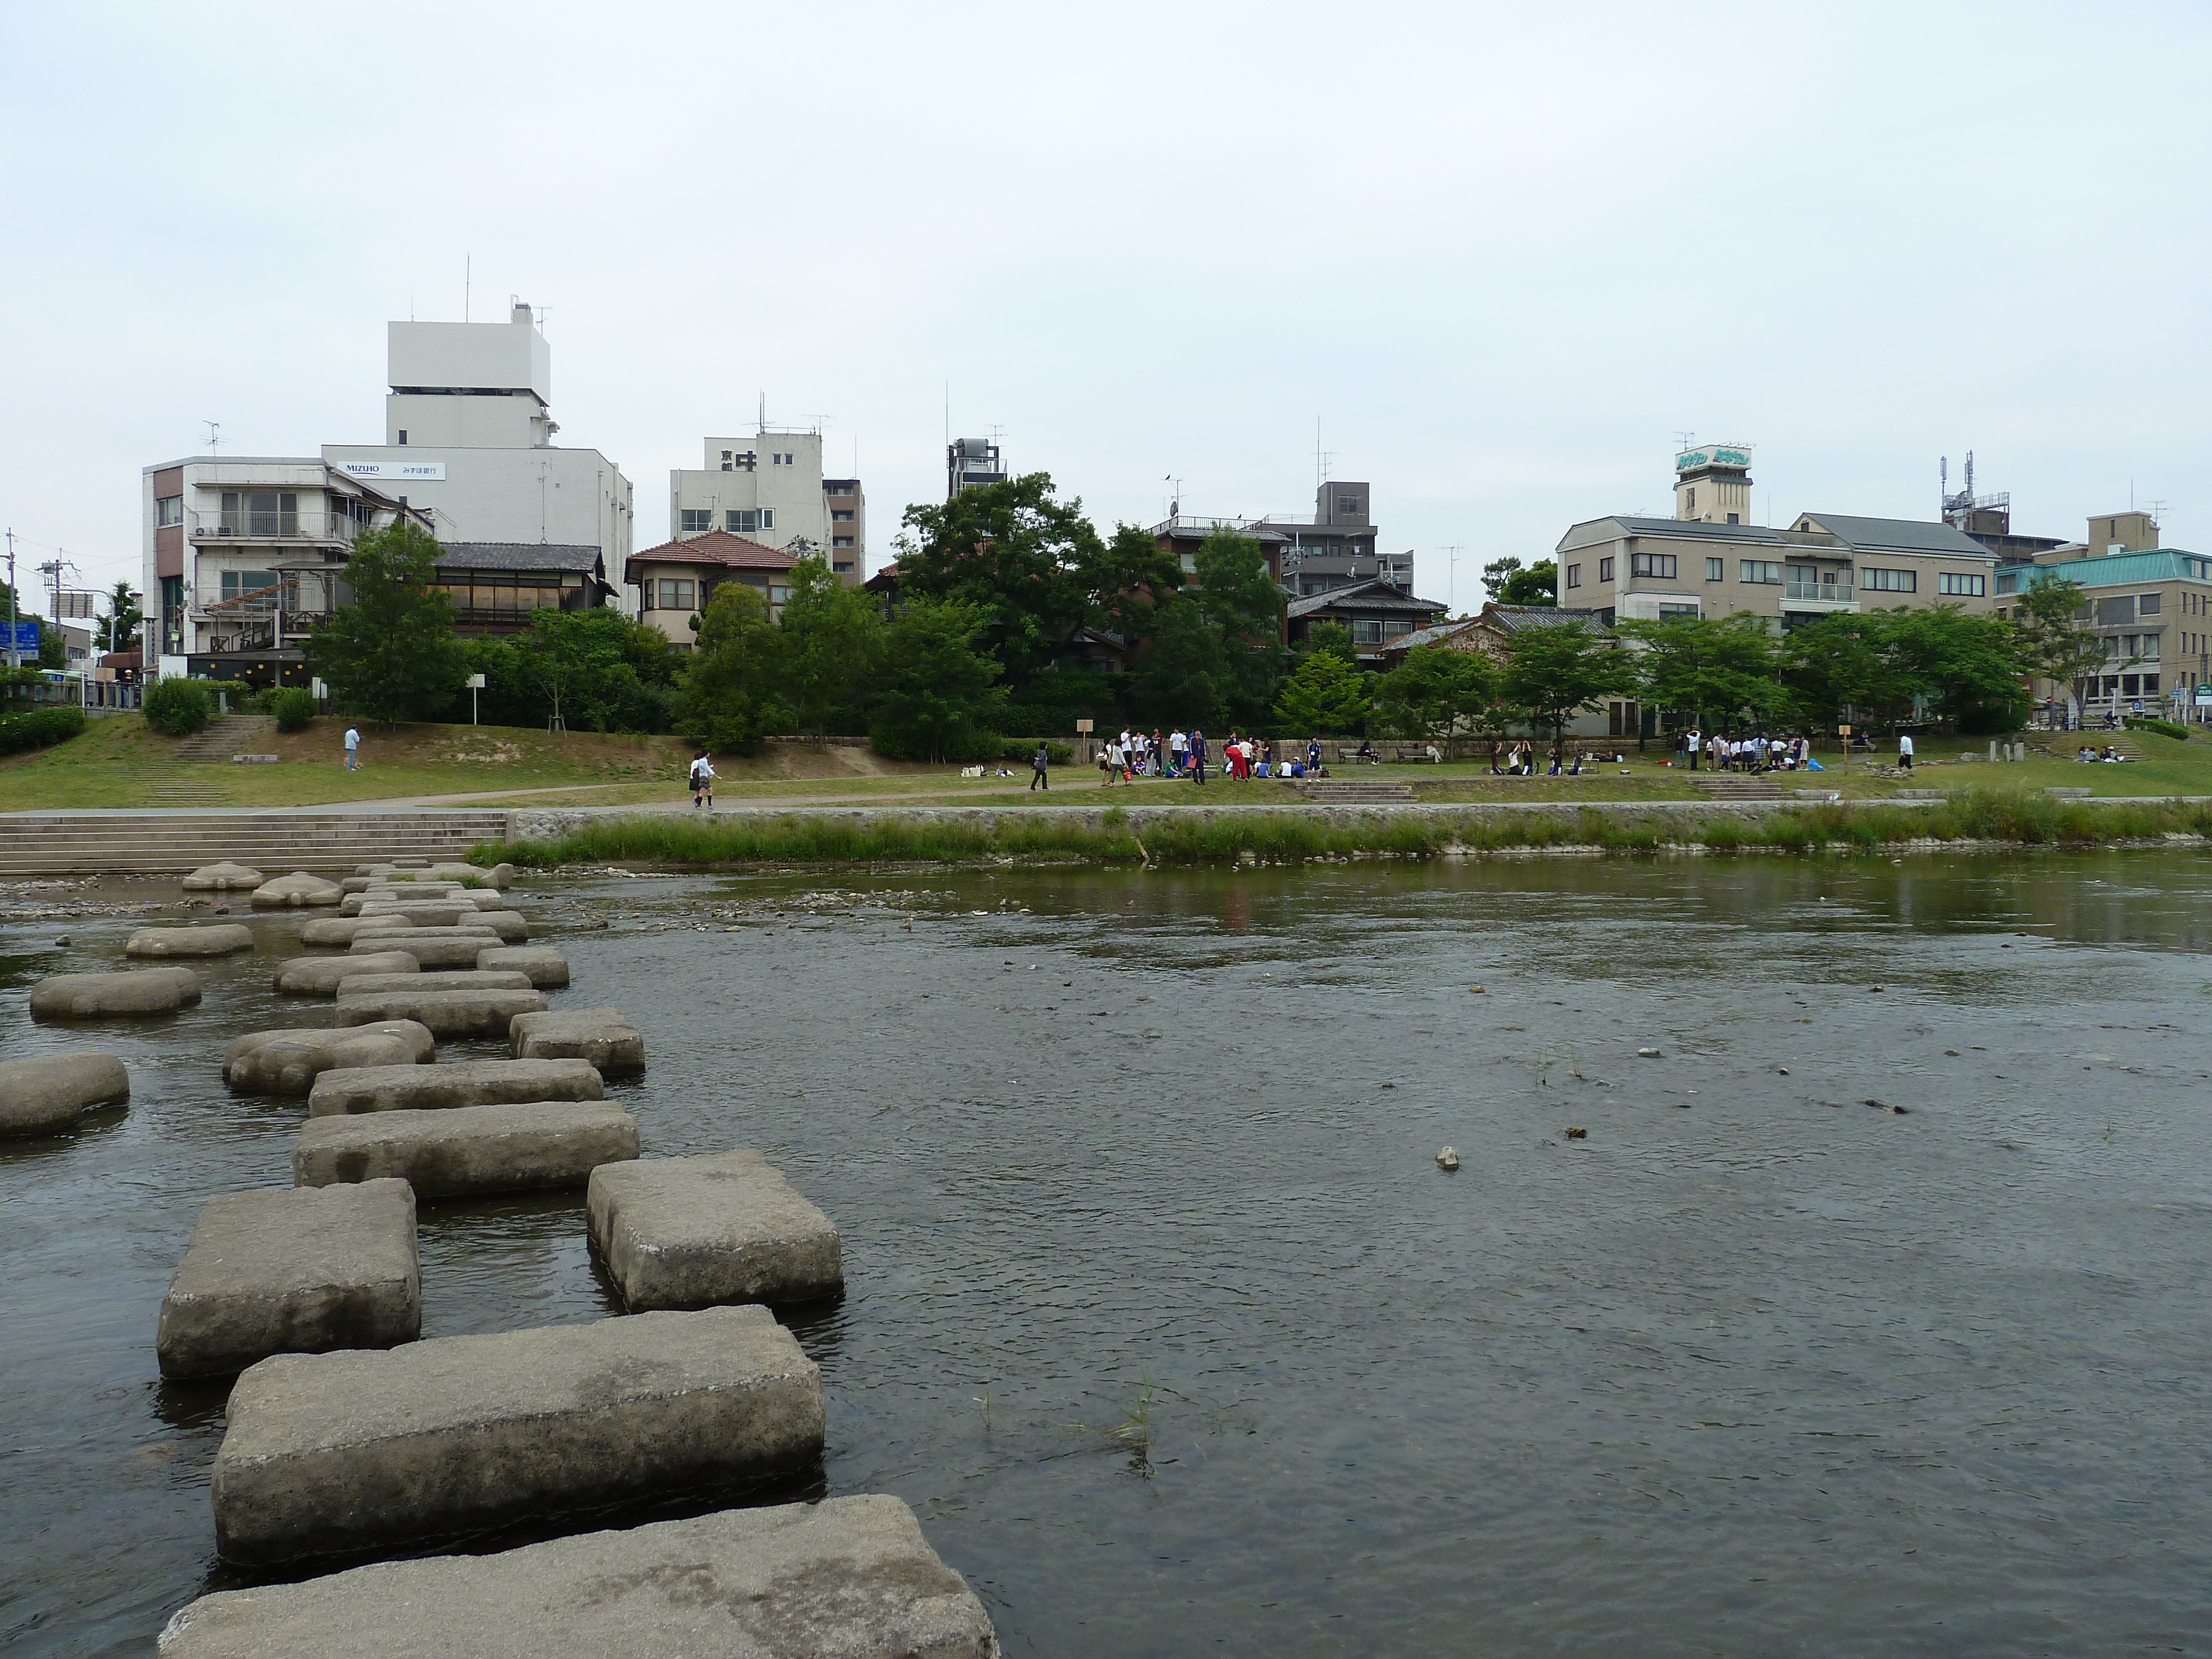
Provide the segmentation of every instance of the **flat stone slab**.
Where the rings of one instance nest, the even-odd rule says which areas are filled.
[[[515,1016],[544,1011],[548,1006],[544,994],[533,989],[483,990],[434,990],[402,989],[359,994],[342,986],[336,1004],[336,1018],[339,1025],[364,1025],[388,1020],[414,1020],[438,1036],[496,1036],[506,1034]]]
[[[202,982],[191,970],[179,967],[156,967],[114,972],[57,975],[38,981],[31,989],[30,1009],[33,1020],[90,1019],[117,1016],[162,1015],[201,1001]]]
[[[428,884],[404,884],[392,888],[373,885],[342,897],[338,914],[342,918],[360,915],[368,906],[387,904],[426,904],[459,905],[461,889]]]
[[[274,978],[273,989],[281,994],[337,996],[339,986],[349,980],[368,977],[419,976],[419,963],[412,954],[396,951],[352,955],[302,957],[288,962]]]
[[[501,946],[479,951],[477,966],[485,971],[514,970],[527,975],[530,983],[541,989],[566,988],[571,981],[568,961],[559,951],[549,946]]]
[[[479,908],[471,915],[465,916],[459,925],[463,928],[489,928],[503,944],[520,945],[528,939],[530,933],[527,919],[519,911],[509,908],[485,909]]]
[[[249,890],[260,887],[268,879],[262,872],[234,861],[224,860],[197,868],[183,878],[180,885],[185,891],[211,891]]]
[[[313,945],[347,945],[364,933],[408,931],[398,919],[319,916],[304,921],[299,933],[303,944]]]
[[[344,981],[347,995],[364,995],[389,991],[494,990],[529,990],[533,988],[528,975],[513,970],[489,971],[457,969],[417,972],[414,974],[372,972],[349,977]],[[342,962],[369,961],[374,958],[343,957],[329,959]]]
[[[70,1127],[83,1113],[97,1107],[128,1102],[130,1079],[124,1063],[114,1056],[90,1050],[79,1052],[0,1062],[0,1138],[50,1134]]]
[[[307,1101],[310,1117],[399,1110],[448,1110],[473,1105],[555,1101],[594,1101],[605,1098],[605,1086],[599,1071],[584,1060],[465,1060],[428,1066],[403,1064],[326,1070],[317,1078]]]
[[[471,927],[434,929],[398,929],[357,933],[349,948],[356,956],[398,949],[414,956],[424,969],[475,969],[478,953],[500,941],[495,934]]]
[[[247,1092],[292,1095],[308,1095],[316,1078],[327,1070],[432,1063],[435,1057],[435,1038],[427,1028],[410,1020],[395,1020],[346,1027],[278,1030],[252,1033],[232,1041],[224,1053],[223,1075],[233,1088]]]
[[[634,1118],[617,1106],[593,1101],[552,1101],[310,1117],[295,1144],[291,1163],[295,1185],[318,1187],[392,1176],[408,1181],[420,1198],[583,1186],[598,1166],[638,1157],[639,1133]]]
[[[592,1173],[586,1202],[589,1237],[629,1310],[699,1308],[724,1304],[803,1302],[833,1295],[842,1288],[841,1241],[834,1224],[755,1150],[607,1165]]]
[[[489,889],[466,890],[462,896],[472,902],[479,911],[498,911],[510,909],[514,908],[501,892]]]
[[[295,872],[264,883],[252,891],[252,902],[256,908],[289,908],[338,904],[343,896],[338,885],[304,872]]]
[[[756,1306],[610,1318],[592,1323],[415,1341],[389,1351],[276,1355],[249,1370],[233,1389],[212,1482],[218,1552],[247,1564],[400,1544],[539,1516],[800,1470],[817,1462],[824,1437],[820,1371],[767,1309]],[[302,1189],[325,1196],[362,1188]]]
[[[396,916],[417,927],[452,927],[465,915],[473,917],[479,913],[473,905],[456,902],[405,902],[395,901],[373,901],[363,904],[356,914],[362,917]]]
[[[125,945],[126,956],[153,958],[216,957],[252,948],[254,941],[251,929],[240,924],[214,924],[210,925],[141,928],[132,933]]]
[[[603,1075],[623,1075],[642,1072],[645,1063],[643,1036],[616,1008],[526,1013],[516,1016],[510,1030],[510,1051],[517,1058],[579,1058],[589,1060]]]
[[[811,1504],[730,1510],[703,1516],[557,1539],[503,1553],[375,1564],[298,1583],[208,1594],[181,1608],[159,1638],[160,1659],[396,1659],[461,1654],[484,1659],[994,1659],[1001,1650],[981,1601],[929,1546],[910,1508],[893,1496],[855,1495]]]
[[[161,1304],[156,1338],[157,1359],[165,1377],[233,1375],[273,1354],[383,1347],[415,1340],[421,1327],[421,1291],[414,1194],[404,1181],[385,1179],[330,1188],[280,1188],[225,1194],[205,1205]]]

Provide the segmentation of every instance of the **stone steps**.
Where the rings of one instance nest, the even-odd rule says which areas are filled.
[[[1699,773],[1692,779],[1694,787],[1708,799],[1733,801],[1780,801],[1785,799],[1784,787],[1775,775]]]
[[[201,731],[182,739],[170,755],[173,761],[187,763],[228,763],[234,754],[252,751],[253,746],[274,730],[274,720],[267,716],[228,715],[215,718]]]
[[[1410,787],[1405,784],[1348,780],[1315,780],[1304,782],[1301,787],[1307,803],[1317,805],[1414,805],[1417,800]]]
[[[226,857],[265,870],[341,870],[393,856],[459,857],[480,841],[507,839],[510,818],[505,811],[277,812],[242,811],[134,813],[34,813],[0,817],[0,877],[112,872],[179,874]]]

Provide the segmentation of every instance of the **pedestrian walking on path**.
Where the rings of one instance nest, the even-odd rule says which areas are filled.
[[[1046,742],[1040,739],[1030,762],[1033,775],[1030,789],[1033,792],[1041,787],[1048,792],[1049,785],[1048,769],[1049,757]]]
[[[345,767],[348,770],[359,769],[358,754],[361,738],[357,728],[349,725],[344,734]]]
[[[1914,756],[1914,741],[1910,734],[1900,732],[1899,738],[1899,766],[1901,770],[1909,772],[1913,769]]]
[[[695,810],[701,806],[702,800],[707,810],[713,810],[713,794],[712,785],[715,775],[706,750],[702,746],[690,765],[689,783],[694,797]]]

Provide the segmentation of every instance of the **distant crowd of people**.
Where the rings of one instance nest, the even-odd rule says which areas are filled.
[[[1694,772],[1702,763],[1706,769],[1750,774],[1786,771],[1826,769],[1811,753],[1811,740],[1805,732],[1786,737],[1771,737],[1764,732],[1707,734],[1693,728],[1674,734],[1677,761]],[[1900,736],[1899,764],[1910,770],[1913,752],[1911,738]]]
[[[1489,775],[1528,777],[1537,775],[1539,751],[1534,744],[1525,739],[1508,744],[1492,742],[1489,752]],[[1556,744],[1548,751],[1548,763],[1543,775],[1550,776],[1569,775],[1578,776],[1595,769],[1596,765],[1608,757],[1605,754],[1590,755],[1580,744],[1569,750]],[[1609,757],[1616,763],[1625,757],[1616,751]]]
[[[1205,782],[1212,752],[1206,734],[1195,726],[1188,731],[1129,730],[1105,737],[1097,757],[1103,787],[1133,783],[1145,778]],[[1317,738],[1310,740],[1302,757],[1292,744],[1279,752],[1275,743],[1243,736],[1232,727],[1221,748],[1216,774],[1231,778],[1328,776]]]

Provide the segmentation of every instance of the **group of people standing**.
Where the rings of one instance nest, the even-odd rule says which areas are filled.
[[[1523,738],[1504,748],[1493,742],[1490,750],[1490,775],[1528,777],[1536,775],[1539,752],[1532,743]],[[1557,745],[1549,750],[1547,776],[1578,775],[1594,769],[1594,760],[1578,745],[1570,754]]]
[[[1187,732],[1180,729],[1166,732],[1124,730],[1103,739],[1097,757],[1103,787],[1148,778],[1190,781],[1203,785],[1210,755],[1208,738],[1195,726]],[[1304,763],[1279,758],[1274,743],[1244,737],[1232,728],[1221,750],[1218,771],[1233,780],[1258,776],[1317,775],[1322,771],[1319,739],[1310,742]]]
[[[1675,734],[1677,758],[1685,759],[1689,770],[1698,770],[1701,756],[1708,770],[1749,773],[1823,769],[1811,756],[1810,738],[1802,732],[1785,738],[1757,732],[1747,735],[1717,733],[1706,735],[1693,728]],[[1904,752],[1909,757],[1911,751],[1908,739]]]

